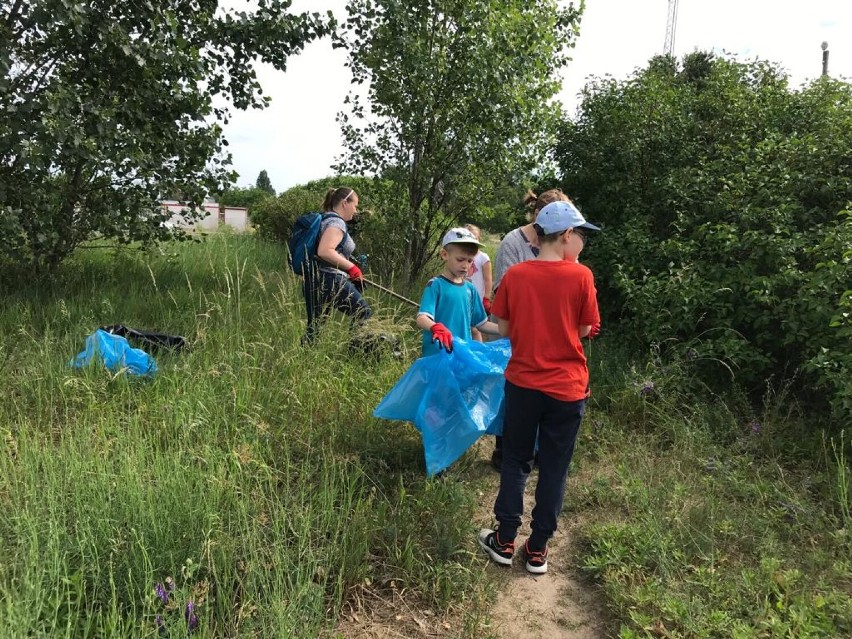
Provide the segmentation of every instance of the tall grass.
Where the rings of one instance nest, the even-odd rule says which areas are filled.
[[[303,304],[297,281],[285,272],[283,250],[248,237],[220,236],[201,244],[169,246],[153,253],[103,250],[85,252],[66,263],[52,282],[8,292],[0,317],[0,429],[0,625],[4,637],[131,637],[187,634],[186,604],[193,602],[198,637],[314,637],[332,627],[348,592],[359,584],[390,576],[433,606],[462,612],[469,593],[481,587],[481,571],[472,570],[467,531],[469,497],[460,483],[425,481],[420,442],[412,428],[373,421],[370,411],[407,365],[405,359],[377,361],[340,349],[346,326],[332,324],[316,349],[301,349]],[[94,366],[79,372],[67,364],[95,327],[116,323],[186,335],[192,347],[184,353],[157,355],[159,371],[153,380],[135,379]],[[382,303],[385,325],[399,324],[406,310]],[[166,604],[154,594],[156,584],[173,584]],[[425,529],[421,522],[423,509],[434,513]]]
[[[420,350],[408,307],[375,297],[378,324],[403,336],[403,359],[376,359],[345,348],[346,322],[334,318],[314,349],[299,347],[304,315],[298,282],[285,271],[283,249],[246,237],[221,235],[201,244],[167,245],[153,252],[89,249],[66,263],[53,280],[6,290],[0,316],[0,571],[0,637],[184,637],[194,620],[185,607],[193,602],[197,637],[314,637],[331,635],[345,603],[362,588],[413,597],[421,605],[460,617],[456,637],[488,635],[486,561],[475,549],[472,508],[484,472],[468,458],[455,466],[451,480],[426,480],[420,440],[413,427],[371,419],[372,409]],[[589,350],[593,391],[566,496],[565,518],[576,521],[583,544],[575,561],[600,583],[623,637],[826,638],[852,636],[852,553],[849,437],[838,430],[804,440],[801,416],[782,391],[768,393],[763,407],[753,407],[743,394],[716,395],[696,384],[692,367],[715,365],[702,359],[662,362],[658,354],[638,358],[606,332]],[[152,380],[135,379],[94,366],[78,372],[67,365],[96,326],[117,323],[181,334],[192,344],[187,352],[156,355],[160,370]],[[552,557],[555,569],[571,569],[571,557]]]
[[[816,638],[852,637],[852,532],[849,527],[848,444],[841,432],[823,428],[824,445],[816,424],[807,424],[783,392],[768,392],[763,406],[754,407],[734,393],[722,397],[696,385],[693,366],[707,364],[693,360],[662,361],[653,355],[643,367],[632,362],[618,345],[602,343],[592,359],[592,377],[601,382],[595,390],[566,508],[570,517],[582,517],[583,567],[599,580],[622,623],[619,637]]]

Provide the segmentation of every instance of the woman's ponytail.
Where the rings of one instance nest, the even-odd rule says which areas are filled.
[[[341,187],[337,188],[329,188],[325,196],[322,206],[323,212],[329,212],[331,211],[342,202],[349,199],[354,192],[354,189],[347,187]]]

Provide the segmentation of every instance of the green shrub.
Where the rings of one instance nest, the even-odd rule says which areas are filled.
[[[293,187],[277,197],[271,197],[261,200],[254,210],[251,216],[252,221],[261,236],[270,240],[284,243],[289,239],[295,219],[302,214],[312,211],[318,211],[321,207],[322,195],[303,187]]]
[[[283,243],[289,239],[293,224],[296,218],[308,212],[321,211],[323,200],[328,189],[345,186],[355,189],[359,196],[359,207],[360,211],[369,210],[371,203],[372,179],[354,176],[329,177],[295,186],[283,192],[277,197],[262,199],[252,216],[252,220],[262,237]]]
[[[390,181],[354,176],[341,176],[321,179],[293,187],[283,192],[276,198],[269,198],[261,202],[251,217],[261,236],[272,241],[284,243],[289,239],[295,219],[306,212],[319,211],[328,188],[343,186],[354,188],[359,196],[359,213],[355,220],[349,223],[349,231],[356,243],[358,255],[367,255],[370,269],[389,279],[402,270],[406,234],[411,231],[405,224],[401,224],[396,212],[400,210],[401,202]]]
[[[597,273],[601,306],[607,321],[634,331],[646,343],[670,344],[727,362],[741,381],[759,393],[768,378],[798,376],[799,395],[817,406],[832,406],[838,415],[850,415],[848,304],[843,296],[852,278],[852,225],[845,209],[852,198],[852,85],[824,78],[796,91],[788,88],[786,75],[768,62],[741,63],[698,53],[686,57],[680,66],[671,58],[658,58],[629,81],[597,80],[586,88],[579,118],[567,124],[558,156],[567,192],[574,196],[588,218],[603,223],[605,230],[584,257]],[[713,383],[728,380],[726,372]]]

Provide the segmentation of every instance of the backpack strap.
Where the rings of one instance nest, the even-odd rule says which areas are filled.
[[[344,235],[340,243],[337,248],[341,247],[346,242],[349,237],[348,226],[343,218],[334,212],[326,212],[321,214],[321,223],[332,217],[335,217],[343,221],[346,228],[344,231]],[[320,231],[319,238],[322,234],[322,228]]]

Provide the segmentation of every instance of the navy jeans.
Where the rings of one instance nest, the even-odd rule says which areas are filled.
[[[307,330],[302,342],[310,344],[315,341],[320,327],[332,308],[336,309],[351,317],[354,324],[364,322],[372,316],[372,311],[362,295],[344,274],[311,269],[313,270],[305,276],[303,288],[307,313]]]
[[[501,540],[514,540],[521,523],[525,485],[533,466],[536,437],[539,441],[538,459],[539,475],[535,493],[535,506],[532,512],[532,534],[529,541],[530,549],[542,550],[557,528],[557,520],[562,508],[567,475],[585,408],[586,400],[570,402],[558,400],[537,390],[523,388],[506,381],[505,386],[506,405],[503,432],[503,455],[500,486],[494,508]]]

